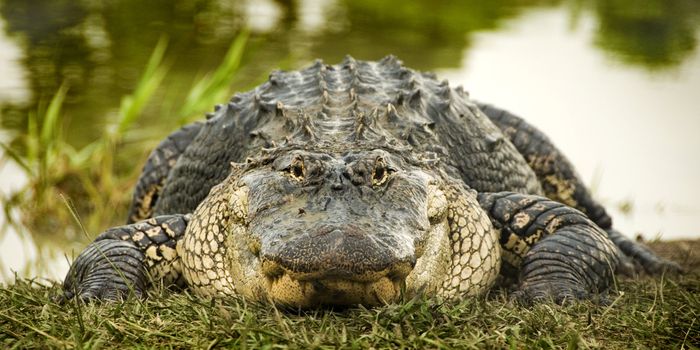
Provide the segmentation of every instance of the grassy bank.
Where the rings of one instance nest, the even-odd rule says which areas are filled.
[[[662,243],[662,253],[675,258],[686,256],[683,262],[689,273],[676,278],[658,278],[620,279],[611,295],[612,303],[606,307],[584,302],[569,306],[539,305],[527,308],[510,304],[503,295],[453,302],[420,299],[373,309],[355,308],[340,310],[293,311],[281,310],[269,305],[250,304],[240,298],[217,301],[199,298],[188,293],[176,293],[165,290],[155,290],[145,301],[133,300],[122,303],[80,305],[73,303],[59,306],[50,298],[61,290],[59,284],[47,285],[24,280],[0,289],[0,347],[13,348],[113,348],[119,346],[198,348],[230,347],[243,348],[510,348],[675,348],[700,349],[700,252],[696,249],[700,241],[690,242]]]
[[[127,346],[208,348],[216,346],[229,347],[344,347],[348,348],[425,347],[434,348],[471,347],[614,348],[690,348],[700,346],[700,326],[698,318],[700,308],[699,279],[676,281],[625,282],[620,285],[625,294],[619,296],[611,306],[597,306],[586,303],[563,307],[546,305],[524,308],[509,305],[500,298],[496,300],[469,300],[456,303],[422,300],[372,309],[353,309],[334,311],[288,312],[266,305],[248,304],[244,300],[234,299],[217,302],[192,296],[158,291],[142,302],[131,301],[122,304],[58,306],[49,299],[51,295],[58,292],[58,286],[37,286],[25,280],[0,291],[0,301],[5,307],[0,313],[0,345],[10,348],[76,347],[85,348]]]

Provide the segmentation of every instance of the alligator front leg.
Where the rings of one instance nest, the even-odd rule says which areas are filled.
[[[177,215],[160,216],[133,224],[111,228],[101,234],[75,259],[66,276],[63,288],[63,299],[70,299],[77,296],[82,300],[98,299],[103,300],[117,300],[132,294],[137,297],[142,297],[149,286],[155,281],[162,281],[166,285],[179,282],[180,276],[180,262],[176,249],[177,242],[183,236],[189,220],[189,215]]]
[[[565,205],[542,197],[508,192],[479,194],[479,201],[482,207],[489,215],[495,228],[500,231],[500,242],[503,249],[502,273],[508,277],[517,276],[517,287],[516,298],[525,302],[537,302],[551,300],[560,303],[569,300],[586,299],[607,289],[612,281],[614,273],[619,263],[621,254],[613,242],[608,238],[606,233],[581,212]]]

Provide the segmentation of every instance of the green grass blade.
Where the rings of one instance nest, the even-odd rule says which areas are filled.
[[[60,114],[68,89],[67,83],[63,83],[56,92],[51,100],[44,116],[41,128],[40,143],[42,146],[46,146],[53,142],[56,135]]]
[[[179,113],[181,122],[195,114],[202,113],[218,102],[226,98],[229,92],[231,82],[240,65],[249,33],[246,29],[239,34],[236,37],[229,48],[222,62],[212,74],[206,75],[197,82],[189,92]]]
[[[121,103],[118,115],[119,115],[115,131],[117,136],[122,135],[133,123],[141,113],[146,105],[153,95],[165,76],[167,68],[162,65],[163,56],[167,47],[167,39],[161,37],[154,49],[150,57],[143,74],[133,94],[123,97]]]
[[[98,140],[85,146],[78,151],[66,144],[63,148],[67,151],[70,163],[74,167],[80,169],[84,169],[90,166],[90,161],[94,154],[101,152],[103,152],[104,143]]]
[[[3,143],[0,143],[0,148],[2,148],[5,155],[11,159],[23,169],[29,176],[33,175],[33,171],[29,164],[18,154],[8,146]]]

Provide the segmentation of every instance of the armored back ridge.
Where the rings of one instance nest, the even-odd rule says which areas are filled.
[[[168,179],[162,200],[156,207],[156,215],[177,212],[191,212],[207,194],[210,188],[225,178],[229,161],[241,162],[260,155],[261,150],[292,144],[310,148],[323,144],[336,145],[339,149],[374,148],[409,148],[416,153],[431,153],[456,169],[460,177],[476,189],[490,192],[507,190],[541,194],[540,187],[532,171],[502,134],[475,105],[467,100],[464,91],[451,89],[446,81],[439,82],[430,74],[418,73],[404,67],[392,56],[378,62],[357,61],[349,57],[338,66],[328,66],[319,61],[307,69],[291,72],[273,72],[267,82],[250,92],[234,96],[229,104],[219,108],[185,152]],[[206,179],[201,187],[191,185],[201,182],[202,177]]]
[[[107,230],[76,259],[65,281],[65,295],[86,298],[118,298],[131,288],[141,295],[152,279],[189,286],[199,294],[220,296],[241,294],[249,298],[302,307],[324,304],[378,304],[395,301],[403,294],[425,293],[453,297],[480,294],[492,287],[499,277],[502,285],[518,286],[516,296],[524,300],[585,298],[606,289],[616,268],[629,254],[651,272],[676,267],[615,232],[604,209],[592,199],[571,166],[545,136],[519,118],[497,108],[470,102],[466,93],[429,74],[412,71],[390,56],[378,62],[357,61],[349,57],[336,67],[318,62],[304,70],[272,73],[268,81],[252,91],[234,96],[228,104],[217,106],[206,122],[189,125],[169,136],[150,156],[135,192],[128,225]]]

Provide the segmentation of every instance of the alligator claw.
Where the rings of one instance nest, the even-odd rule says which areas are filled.
[[[605,294],[593,293],[587,291],[580,286],[560,281],[548,281],[539,283],[534,285],[522,286],[511,294],[510,298],[515,303],[522,306],[530,306],[543,303],[553,303],[559,305],[567,305],[582,301],[590,301],[598,305],[604,306],[610,304],[610,300]]]
[[[522,286],[512,294],[512,298],[520,305],[530,305],[542,303],[551,302],[562,305],[581,300],[591,299],[591,294],[581,287],[569,283],[565,283],[561,281],[555,282],[548,281],[536,284]]]

